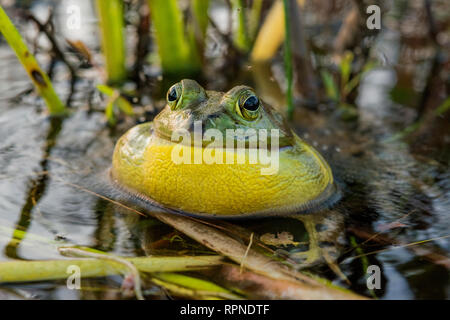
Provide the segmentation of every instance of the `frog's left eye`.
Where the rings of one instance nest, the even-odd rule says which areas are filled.
[[[182,91],[182,88],[180,83],[178,83],[169,88],[169,89],[167,93],[167,102],[171,109],[174,110],[175,110],[179,100],[180,100]]]
[[[255,120],[258,116],[259,112],[260,102],[258,98],[253,92],[247,91],[246,90],[239,98],[237,102],[236,110],[238,114],[246,120],[251,121],[251,120]]]

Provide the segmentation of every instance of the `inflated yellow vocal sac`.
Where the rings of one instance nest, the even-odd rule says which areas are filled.
[[[224,217],[285,215],[315,211],[335,201],[338,197],[338,192],[329,166],[319,153],[291,131],[280,114],[269,106],[262,103],[250,87],[238,86],[225,93],[205,90],[194,80],[183,80],[170,88],[167,95],[167,105],[155,118],[153,122],[139,125],[131,129],[118,141],[114,151],[111,173],[115,185],[144,200],[183,213],[204,216],[217,216]],[[271,144],[277,142],[279,147],[276,151],[276,169],[269,174],[264,174],[270,165],[259,158],[253,162],[249,157],[251,136],[244,144],[246,149],[243,153],[239,148],[226,148],[226,136],[229,129],[247,132],[261,132],[268,133],[266,151],[269,157],[274,154]],[[211,141],[198,142],[173,139],[175,132],[189,132],[194,137],[194,123],[201,122],[202,134],[212,130],[223,135],[223,149],[216,149],[212,153],[219,152],[223,161],[197,161],[193,155],[204,154]],[[184,151],[190,148],[191,161],[180,162],[173,157],[180,151],[180,143],[184,143]],[[275,138],[270,132],[278,132]],[[242,144],[242,138],[236,145]]]

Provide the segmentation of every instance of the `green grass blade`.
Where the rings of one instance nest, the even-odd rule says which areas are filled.
[[[123,0],[96,0],[100,26],[102,49],[105,58],[107,77],[108,83],[115,84],[121,83],[126,77],[125,57],[126,53],[124,37],[124,19]]]
[[[119,110],[123,112],[127,115],[130,116],[134,115],[133,106],[123,97],[122,97],[119,91],[111,87],[105,85],[97,85],[97,89],[104,94],[109,97],[105,109],[105,114],[108,121],[111,125],[116,125],[116,120],[114,114],[115,106],[117,106]]]
[[[28,49],[25,43],[17,30],[1,6],[0,7],[0,31],[4,36],[8,43],[15,52],[19,60],[22,64],[40,94],[46,103],[50,114],[55,115],[60,115],[65,113],[66,111],[65,105],[63,104],[54,90],[51,82],[47,74],[39,66],[35,58]]]
[[[439,116],[440,115],[442,115],[449,110],[450,110],[450,97],[447,97],[442,104],[436,109],[435,114]]]
[[[190,12],[193,18],[188,21],[186,26],[186,30],[188,34],[189,45],[192,52],[192,56],[197,58],[200,66],[203,60],[207,28],[209,23],[208,8],[209,10],[209,0],[190,0]]]
[[[354,57],[352,52],[348,51],[349,52],[346,52],[340,64],[341,83],[341,87],[344,88],[348,83],[350,78],[351,72],[352,64]],[[344,92],[344,89],[342,89],[342,92]]]
[[[174,294],[190,298],[203,299],[207,300],[212,299],[214,300],[219,299],[230,299],[234,300],[243,298],[230,291],[212,282],[186,275],[174,273],[157,273],[152,275],[152,281],[168,290]]]
[[[422,124],[422,122],[421,121],[417,121],[408,126],[401,131],[384,140],[383,142],[388,143],[396,142],[397,141],[402,139],[406,137],[417,130],[418,129],[419,129]]]
[[[325,88],[327,97],[332,100],[336,102],[340,100],[339,92],[337,86],[331,73],[324,69],[321,72],[321,74],[322,80]]]
[[[180,76],[194,74],[200,72],[200,61],[195,47],[185,31],[182,14],[178,7],[176,0],[148,0],[152,22],[155,29],[156,40],[158,47],[158,52],[161,62],[164,74],[176,75]]]
[[[235,46],[240,50],[244,52],[248,52],[250,48],[250,43],[248,35],[247,25],[246,21],[245,10],[241,0],[232,0],[231,3],[233,15],[236,17],[235,22],[233,29],[233,41]]]
[[[191,0],[191,9],[196,23],[200,32],[200,36],[203,41],[205,39],[207,27],[209,23],[208,13],[209,5],[209,0]]]
[[[153,281],[156,283],[165,287],[169,290],[175,293],[184,293],[190,296],[200,296],[204,298],[214,298],[239,299],[241,298],[228,290],[214,283],[209,281],[188,276],[181,274],[165,272],[166,273],[159,273],[153,274]]]
[[[190,277],[185,275],[174,273],[159,273],[154,275],[155,277],[160,279],[164,281],[174,283],[184,287],[196,290],[227,293],[232,293],[227,290],[211,282],[196,278]]]
[[[254,0],[251,9],[249,21],[249,33],[252,40],[252,43],[255,38],[257,33],[260,20],[263,1],[264,0]]]
[[[366,269],[367,271],[369,267],[369,261],[367,257],[367,256],[364,255],[364,251],[363,250],[357,242],[354,236],[351,236],[350,239],[351,246],[355,249],[356,255],[361,256],[360,259],[361,260],[362,268],[363,273],[366,273]],[[370,294],[371,294],[374,299],[378,299],[378,298],[374,290],[373,289],[369,289]]]
[[[345,96],[346,96],[359,85],[361,79],[363,75],[364,75],[369,71],[376,67],[377,63],[374,61],[368,61],[363,68],[363,70],[356,75],[351,79],[344,85],[343,94]]]

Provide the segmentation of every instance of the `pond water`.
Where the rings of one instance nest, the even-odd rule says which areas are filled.
[[[204,253],[208,250],[185,237],[184,242],[159,249],[151,245],[163,236],[174,233],[172,229],[153,219],[145,219],[112,205],[92,192],[101,192],[95,185],[109,167],[114,144],[123,132],[136,123],[129,118],[114,129],[107,126],[103,113],[91,110],[85,99],[93,89],[92,82],[84,80],[77,84],[73,114],[65,120],[49,119],[41,102],[37,100],[34,93],[21,94],[31,87],[26,75],[10,49],[2,42],[0,48],[0,175],[0,262],[15,259],[33,260],[62,258],[56,249],[59,245],[67,243],[95,248],[123,256],[140,256],[151,253]],[[379,299],[450,299],[450,279],[448,257],[450,242],[448,235],[450,228],[450,173],[446,164],[439,160],[446,157],[445,150],[432,150],[427,154],[413,154],[404,142],[387,140],[398,132],[403,114],[397,112],[400,107],[391,101],[388,92],[396,80],[394,67],[384,66],[369,73],[360,88],[358,100],[360,116],[356,124],[340,121],[330,106],[323,105],[320,113],[304,108],[296,112],[294,122],[297,133],[322,152],[334,169],[344,191],[344,199],[335,207],[346,219],[346,249],[338,264],[351,282],[349,289],[371,297],[366,285],[366,276],[361,259],[351,258],[354,253],[349,243],[353,240],[361,243],[367,240],[362,232],[371,231],[406,244],[428,239],[439,238],[434,241],[407,247],[371,242],[362,247],[365,253],[380,251],[367,256],[367,264],[380,266],[382,273],[382,288],[374,292]],[[40,283],[0,285],[0,298],[91,299],[105,299],[120,298],[121,276],[86,280],[81,291],[67,289],[64,280]],[[274,71],[253,67],[244,77],[264,99],[273,103],[284,99],[277,84],[269,80],[261,82],[261,74]],[[259,221],[231,222],[261,233],[289,231],[299,240],[301,225],[297,231],[285,218]],[[96,21],[88,4],[85,13],[93,18],[82,27],[87,29],[76,35],[94,50],[99,50],[93,34]],[[386,33],[379,42],[391,62],[397,58],[392,34]],[[64,97],[68,91],[64,66],[57,66],[55,85],[58,92]],[[346,285],[324,266],[315,271],[341,285]],[[235,83],[205,83],[205,87],[226,90]],[[166,298],[166,293],[155,286],[149,294],[155,298]],[[27,232],[21,240],[13,238],[15,228]],[[95,97],[93,106],[99,108],[104,102]],[[65,12],[64,7],[58,7],[60,14]],[[61,37],[67,36],[62,26]],[[38,15],[41,7],[34,8]],[[433,254],[442,258],[433,259]],[[45,64],[43,55],[40,60]],[[157,100],[165,99],[160,95]]]

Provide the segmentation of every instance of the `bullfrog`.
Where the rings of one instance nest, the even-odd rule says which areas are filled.
[[[260,99],[252,88],[244,85],[237,86],[226,92],[207,91],[194,80],[184,79],[172,86],[167,92],[166,105],[152,121],[134,126],[118,140],[114,150],[110,175],[113,183],[128,194],[173,213],[200,217],[229,219],[271,217],[292,217],[302,221],[309,235],[309,250],[297,253],[310,263],[323,255],[320,243],[326,241],[321,235],[326,219],[324,212],[340,198],[340,193],[329,165],[318,151],[297,135],[289,126],[281,114]]]

